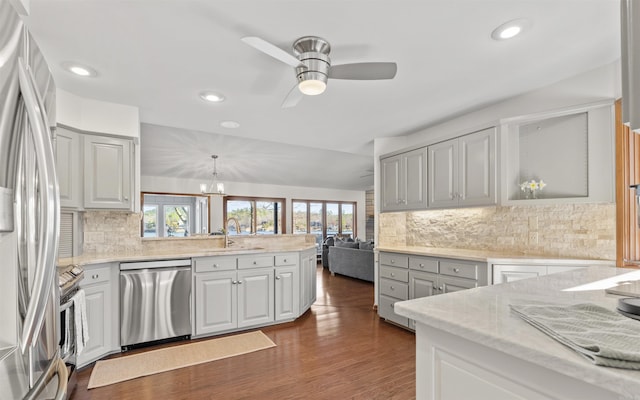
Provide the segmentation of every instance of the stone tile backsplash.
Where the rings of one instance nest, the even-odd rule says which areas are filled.
[[[514,252],[533,255],[615,260],[616,246],[616,229],[615,204],[565,204],[561,205],[519,206],[504,206],[420,211],[401,213],[379,213],[379,244],[388,246],[399,245],[471,249]]]

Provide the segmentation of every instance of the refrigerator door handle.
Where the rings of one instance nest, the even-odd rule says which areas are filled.
[[[57,375],[58,384],[56,394],[54,400],[63,400],[66,398],[67,390],[68,374],[66,365],[59,357],[57,352],[55,356],[51,361],[45,372],[44,372],[25,396],[22,400],[35,400],[52,379],[54,375]]]
[[[58,187],[56,178],[53,151],[48,132],[48,121],[43,103],[36,89],[35,80],[21,57],[18,61],[19,66],[18,71],[20,87],[33,137],[38,170],[40,203],[42,207],[39,233],[41,237],[38,244],[38,248],[33,289],[29,302],[24,320],[24,326],[21,337],[20,346],[23,354],[30,345],[41,328],[45,317],[45,307],[54,283],[56,271],[54,267],[56,256],[58,235],[59,207]]]

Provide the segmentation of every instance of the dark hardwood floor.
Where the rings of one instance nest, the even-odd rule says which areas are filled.
[[[86,390],[92,366],[79,371],[77,385],[71,400],[129,399],[134,400],[212,399],[415,399],[415,338],[414,334],[380,320],[372,308],[374,292],[373,284],[337,275],[332,277],[327,270],[318,266],[317,300],[310,310],[294,322],[260,329],[276,343],[277,347],[128,381],[104,387]],[[126,354],[154,349],[154,347],[130,351]]]

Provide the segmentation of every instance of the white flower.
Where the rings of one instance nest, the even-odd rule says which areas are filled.
[[[538,183],[539,189],[542,190],[546,185],[546,183],[542,180],[541,179]]]
[[[532,192],[538,189],[538,184],[535,180],[531,180],[528,184],[528,187]]]

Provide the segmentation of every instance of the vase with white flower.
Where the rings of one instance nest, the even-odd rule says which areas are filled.
[[[542,191],[547,184],[541,179],[537,181],[533,179],[529,180],[520,183],[520,189],[524,194],[526,199],[531,199],[529,198],[536,199],[538,196],[538,191]]]

